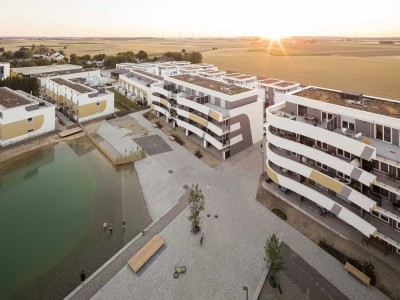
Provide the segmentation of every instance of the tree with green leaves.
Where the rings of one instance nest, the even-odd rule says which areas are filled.
[[[188,201],[189,203],[190,214],[188,217],[189,221],[191,221],[192,231],[193,233],[197,233],[200,229],[200,213],[203,209],[204,211],[205,198],[203,194],[201,189],[198,184],[192,184]]]
[[[266,265],[269,270],[269,274],[271,281],[272,285],[272,282],[279,283],[279,272],[284,269],[284,264],[283,257],[281,253],[281,244],[278,237],[273,233],[266,241],[264,249],[265,249],[265,255],[264,259],[266,263]]]
[[[35,96],[38,96],[40,91],[40,84],[39,80],[35,77],[9,76],[11,77],[5,78],[7,79],[0,80],[0,87],[7,87],[14,90],[21,90],[27,93],[31,94]]]
[[[189,61],[193,64],[201,63],[202,61],[202,54],[199,52],[198,52],[194,51],[196,52],[191,52],[189,56]]]
[[[136,58],[139,60],[141,60],[148,59],[148,55],[147,52],[143,51],[145,50],[141,50],[136,54]]]

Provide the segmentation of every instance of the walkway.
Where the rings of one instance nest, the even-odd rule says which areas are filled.
[[[264,244],[267,237],[274,233],[308,263],[347,297],[353,299],[385,299],[385,296],[373,287],[365,287],[356,279],[347,273],[338,261],[268,210],[255,200],[261,166],[261,157],[260,144],[255,145],[226,161],[213,170],[176,143],[171,142],[165,134],[158,129],[151,128],[151,124],[139,114],[132,114],[139,122],[153,132],[161,136],[173,151],[149,157],[135,164],[147,203],[156,216],[159,205],[169,207],[186,191],[183,187],[194,182],[199,183],[207,199],[201,227],[204,234],[203,247],[199,243],[199,235],[191,234],[187,209],[178,215],[160,234],[168,246],[138,275],[133,273],[131,269],[125,264],[114,277],[95,294],[94,299],[244,299],[243,285],[249,286],[250,299],[265,269],[264,256]],[[177,279],[172,276],[175,265],[185,265],[188,271]]]

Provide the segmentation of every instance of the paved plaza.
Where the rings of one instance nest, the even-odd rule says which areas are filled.
[[[161,215],[178,201],[185,192],[184,186],[199,183],[206,197],[206,203],[201,226],[204,233],[204,241],[201,247],[199,242],[200,236],[191,234],[187,208],[161,231],[160,235],[165,241],[166,247],[146,265],[144,270],[136,274],[126,265],[106,284],[94,295],[93,299],[245,299],[244,285],[249,287],[249,299],[251,299],[265,269],[265,263],[263,259],[265,241],[273,232],[306,262],[345,296],[352,299],[383,299],[387,298],[372,286],[366,287],[343,269],[343,265],[285,222],[277,217],[255,200],[262,160],[260,144],[255,145],[224,162],[216,168],[210,168],[178,144],[169,140],[161,130],[153,128],[149,122],[137,112],[134,117],[153,134],[159,135],[173,150],[138,161],[135,165],[148,207],[153,220]],[[175,265],[185,265],[188,271],[177,279],[172,278]]]

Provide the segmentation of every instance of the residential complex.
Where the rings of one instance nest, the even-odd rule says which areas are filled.
[[[204,147],[212,147],[225,159],[262,140],[262,111],[263,103],[258,98],[258,94],[256,90],[238,86],[190,74],[181,74],[173,76],[165,77],[163,81],[151,84],[151,105],[158,115],[164,115],[167,122],[172,122],[174,127],[179,127],[188,135],[193,133],[199,137]]]
[[[150,95],[150,88],[152,83],[159,82],[163,80],[163,78],[159,76],[152,73],[145,72],[141,70],[132,70],[126,74],[121,74],[119,77],[119,83],[118,90],[129,98],[143,103],[147,103]]]
[[[46,85],[46,81],[53,78],[60,78],[67,79],[84,78],[100,77],[100,71],[99,69],[89,68],[82,68],[78,69],[67,70],[49,71],[45,71],[41,73],[37,73],[30,76],[35,76],[40,81],[40,85],[41,87],[45,87]]]
[[[6,62],[0,62],[0,80],[5,79],[10,76],[10,63]]]
[[[54,78],[46,81],[46,92],[48,99],[54,102],[58,109],[62,110],[66,115],[78,122],[82,122],[105,116],[110,115],[114,112],[114,93],[107,91],[103,86],[95,89],[74,81],[61,78]]]
[[[359,231],[366,238],[390,247],[394,252],[400,254],[400,150],[399,146],[400,118],[400,102],[357,94],[315,87],[307,87],[292,92],[275,94],[274,104],[266,109],[267,115],[267,137],[266,166],[269,179],[279,185],[282,191],[290,190],[299,195],[300,202],[305,201],[317,206],[322,212],[327,211]]]
[[[0,146],[4,146],[18,142],[22,140],[41,135],[55,130],[55,106],[47,102],[21,91],[14,91],[5,87],[0,87]]]
[[[258,81],[256,87],[259,89],[261,98],[264,99],[265,105],[265,107],[267,107],[274,104],[274,98],[276,93],[287,93],[296,90],[300,85],[301,84],[277,79],[272,78],[268,78],[266,79],[262,79]]]

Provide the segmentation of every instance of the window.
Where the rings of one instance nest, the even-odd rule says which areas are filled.
[[[379,161],[375,160],[373,160],[373,169],[380,170],[380,168]]]
[[[389,192],[386,190],[382,188],[381,189],[381,196],[387,198],[389,198]]]
[[[389,218],[381,214],[380,217],[380,219],[386,222],[387,223],[389,223]]]
[[[3,114],[4,113],[0,112],[0,118],[3,118]]]
[[[396,228],[399,229],[400,229],[400,222],[396,222]]]
[[[33,129],[31,129],[27,131],[28,133],[33,132]]]
[[[371,210],[371,214],[379,218],[380,214],[379,213],[374,211],[375,210]]]
[[[33,119],[32,118],[28,118],[27,122],[30,123],[32,123]]]
[[[350,153],[345,151],[341,149],[337,149],[337,154],[340,156],[344,157],[348,159],[350,159],[351,155]]]
[[[347,179],[350,180],[350,176],[347,175],[341,172],[337,171],[337,176],[343,178],[343,179]]]
[[[346,121],[342,121],[342,128],[346,128],[350,130],[355,130],[355,126],[354,123],[351,123]]]
[[[328,167],[325,165],[317,161],[316,164],[316,166],[327,171],[328,171]]]
[[[325,143],[318,141],[316,141],[316,145],[319,149],[320,148],[324,150],[328,150],[328,145]]]
[[[380,165],[381,163],[381,168],[380,170],[385,173],[389,173],[389,168],[388,164],[381,162]]]
[[[389,127],[376,124],[375,127],[375,137],[378,141],[379,140],[391,143],[392,141],[392,129]]]
[[[317,183],[315,183],[315,187],[316,186],[326,191],[328,191],[328,188],[325,187]]]
[[[321,113],[321,118],[323,122],[327,122],[333,118],[333,114],[324,112]]]

